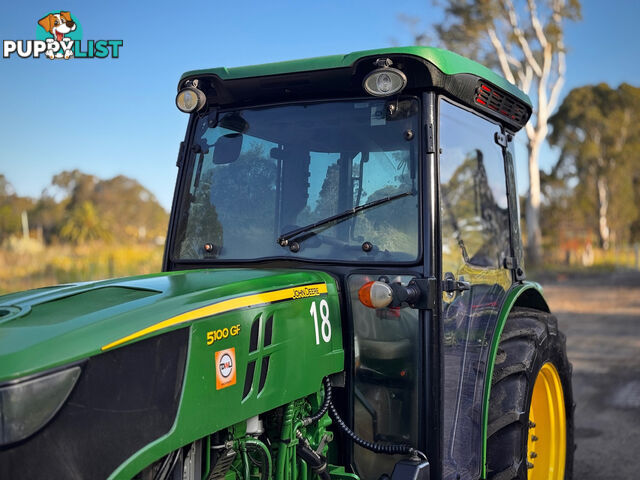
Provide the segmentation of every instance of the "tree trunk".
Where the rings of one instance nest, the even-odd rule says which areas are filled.
[[[601,249],[607,250],[610,245],[610,230],[608,226],[607,216],[608,214],[608,190],[606,178],[600,175],[597,179],[598,207],[599,231],[599,238]]]
[[[528,147],[528,161],[530,184],[529,194],[527,198],[525,215],[527,232],[527,260],[530,264],[537,265],[541,263],[542,257],[542,238],[539,218],[540,206],[540,175],[538,159],[540,147],[540,141],[534,140],[530,140]]]

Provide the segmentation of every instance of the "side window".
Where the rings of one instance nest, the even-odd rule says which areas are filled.
[[[420,351],[418,311],[409,307],[373,309],[364,306],[358,299],[358,292],[361,286],[371,280],[377,280],[377,276],[355,274],[348,277],[348,288],[353,317],[354,337],[354,430],[362,438],[370,442],[418,445],[418,396]],[[390,475],[398,458],[394,456],[376,454],[357,445],[354,448],[354,459],[358,474],[362,480],[379,480],[383,473]],[[407,275],[387,276],[391,282],[399,282],[405,285],[414,277]]]
[[[441,184],[441,220],[443,255],[443,272],[458,272],[462,262],[473,267],[500,268],[504,257],[509,254],[509,222],[504,159],[502,149],[494,140],[496,132],[500,132],[499,127],[478,116],[442,100],[440,106],[440,144],[442,151],[440,158]]]

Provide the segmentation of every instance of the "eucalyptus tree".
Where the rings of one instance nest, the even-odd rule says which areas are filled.
[[[540,207],[541,201],[539,160],[540,150],[548,132],[548,119],[558,104],[566,73],[566,50],[564,40],[564,28],[567,21],[580,19],[580,0],[528,0],[519,2],[511,0],[446,0],[435,3],[443,6],[445,14],[444,20],[434,26],[436,36],[445,47],[472,58],[501,72],[507,80],[516,85],[531,97],[534,109],[532,117],[525,129],[527,139],[528,165],[530,184],[526,205],[527,247],[529,260],[536,264],[540,259],[542,252],[542,238],[540,226]],[[429,35],[415,32],[415,23],[409,18],[403,17],[414,32],[415,41],[422,44],[429,40]]]

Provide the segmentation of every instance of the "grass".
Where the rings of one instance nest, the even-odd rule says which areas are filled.
[[[16,250],[0,249],[0,294],[4,294],[39,287],[58,284],[118,277],[157,272],[161,270],[163,251],[163,246],[152,244],[113,245],[93,243],[78,246],[64,245],[56,245],[37,248]]]
[[[528,278],[534,280],[545,280],[558,277],[572,277],[584,275],[600,275],[623,271],[640,270],[640,247],[637,255],[635,246],[625,246],[605,250],[598,248],[593,248],[591,258],[585,263],[584,250],[576,250],[568,252],[560,249],[552,250],[546,249],[543,264],[538,266],[527,265],[525,257],[525,264]]]

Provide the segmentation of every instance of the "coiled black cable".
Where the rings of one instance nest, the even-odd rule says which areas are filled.
[[[426,460],[426,455],[418,450],[407,444],[384,444],[368,442],[360,437],[349,428],[339,415],[332,402],[330,400],[328,406],[330,414],[340,429],[350,437],[355,443],[368,450],[378,453],[392,455],[397,455],[395,454],[418,456]],[[329,378],[325,377],[323,381],[325,388],[325,400],[327,397],[331,400],[331,383]]]
[[[303,425],[306,426],[316,422],[326,413],[331,403],[332,395],[331,385],[330,381],[328,377],[323,377],[324,391],[325,393],[323,402],[320,408],[316,413],[311,416],[304,419],[303,421]]]

